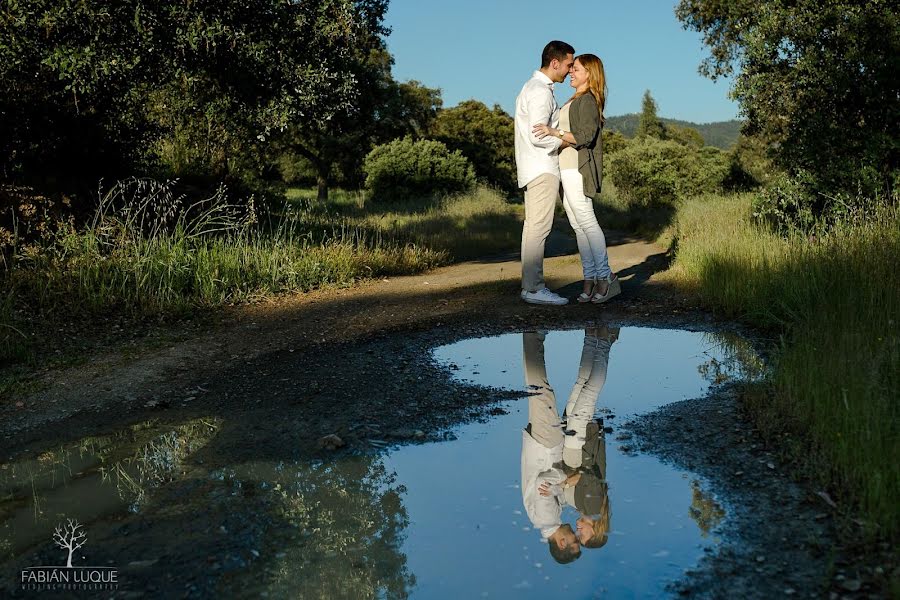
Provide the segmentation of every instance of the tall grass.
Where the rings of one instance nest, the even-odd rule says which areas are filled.
[[[706,303],[755,324],[778,328],[784,335],[775,356],[770,393],[752,396],[751,407],[764,431],[791,430],[802,434],[804,458],[822,480],[834,487],[849,504],[862,510],[870,536],[900,538],[900,405],[900,281],[896,270],[900,260],[900,209],[887,205],[864,217],[838,225],[816,238],[797,234],[785,238],[753,225],[750,215],[750,195],[728,197],[710,196],[689,200],[679,210],[676,224],[677,246],[675,263],[670,273],[676,283],[696,292]]]
[[[345,284],[358,278],[419,272],[445,262],[447,255],[394,236],[371,237],[366,231],[344,228],[311,235],[303,213],[288,210],[269,223],[257,224],[252,207],[231,204],[223,190],[202,201],[187,206],[184,197],[173,194],[171,185],[132,179],[114,186],[102,199],[92,221],[77,230],[71,223],[60,223],[49,237],[15,247],[3,279],[6,302],[0,302],[0,316],[4,317],[4,329],[14,327],[9,321],[16,307],[34,314],[59,315],[95,314],[112,310],[132,314],[180,313],[200,307],[212,307],[283,291],[306,290],[329,284]]]
[[[20,316],[26,314],[31,322],[42,319],[69,320],[80,315],[108,314],[178,316],[202,309],[251,300],[279,292],[304,291],[330,284],[344,285],[363,278],[417,273],[448,262],[516,248],[521,230],[521,208],[508,204],[499,193],[482,188],[470,194],[451,196],[422,205],[366,206],[364,194],[338,191],[332,202],[320,206],[303,191],[290,191],[284,209],[258,222],[252,204],[232,205],[224,189],[194,204],[174,192],[172,185],[133,178],[119,183],[103,194],[95,214],[84,227],[75,228],[70,222],[56,223],[42,240],[17,241],[0,276],[0,363],[23,361],[34,340],[21,330]]]

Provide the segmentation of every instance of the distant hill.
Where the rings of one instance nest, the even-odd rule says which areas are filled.
[[[689,127],[699,131],[704,140],[705,144],[723,149],[728,149],[736,142],[743,122],[738,120],[700,124],[675,119],[661,118],[663,123],[677,125],[681,127]],[[607,117],[605,127],[612,131],[616,131],[628,137],[633,137],[637,129],[640,116],[639,114],[626,114],[626,115]]]

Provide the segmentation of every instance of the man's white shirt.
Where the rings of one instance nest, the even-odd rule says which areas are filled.
[[[532,132],[534,124],[547,124],[554,128],[559,126],[559,108],[553,93],[553,81],[540,71],[535,71],[532,77],[525,83],[516,100],[515,119],[515,155],[517,170],[518,187],[522,188],[536,178],[545,173],[560,177],[558,150],[562,140],[551,136],[540,139]]]
[[[539,530],[544,542],[560,527],[562,509],[559,498],[555,496],[541,496],[539,492],[540,485],[545,482],[552,485],[561,483],[565,478],[565,473],[554,465],[562,460],[562,442],[553,448],[546,448],[534,439],[528,432],[523,430],[523,442],[521,460],[521,489],[526,513],[534,528]]]

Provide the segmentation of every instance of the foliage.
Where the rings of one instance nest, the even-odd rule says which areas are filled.
[[[144,173],[218,179],[258,172],[256,145],[265,141],[270,132],[296,120],[325,121],[353,104],[358,93],[346,61],[350,50],[381,30],[378,25],[384,2],[380,0],[323,0],[319,2],[284,2],[280,0],[145,3],[140,0],[117,0],[101,3],[72,0],[7,1],[0,14],[0,142],[0,171],[6,176],[48,188],[82,191],[92,188],[100,177]]]
[[[611,131],[604,127],[602,134],[603,153],[608,156],[617,152],[625,148],[627,144],[627,141],[624,135],[616,131]]]
[[[391,69],[393,61],[378,30],[373,28],[372,33],[364,42],[353,47],[348,56],[347,67],[354,77],[358,96],[353,105],[338,111],[327,120],[297,120],[279,137],[279,151],[295,163],[300,159],[314,171],[320,201],[327,199],[329,185],[337,181],[347,187],[360,187],[362,183],[362,163],[365,156],[375,145],[408,135],[419,137],[426,134],[441,105],[440,90],[428,88],[416,81],[398,83],[392,78]]]
[[[507,192],[513,192],[518,189],[517,183],[514,150],[514,120],[497,104],[492,110],[480,102],[472,99],[461,103],[455,107],[439,111],[432,127],[430,137],[444,143],[452,150],[458,150],[471,161],[478,178]]]
[[[723,2],[719,0],[681,0],[675,12],[684,25],[702,33],[711,53],[700,69],[713,79],[737,71],[733,93],[747,119],[747,132],[761,135],[771,143],[777,164],[791,175],[803,174],[796,183],[810,188],[809,198],[845,192],[850,197],[889,197],[897,185],[900,80],[896,75],[900,67],[900,16],[894,3],[883,0],[821,2],[808,0],[786,3]],[[815,213],[819,206],[808,207]]]
[[[699,148],[705,145],[702,135],[695,129],[672,124],[663,124],[666,139],[670,139],[684,145]]]
[[[769,183],[775,175],[776,170],[768,156],[768,148],[766,143],[759,137],[741,135],[728,154],[730,163],[729,172],[724,183],[725,188],[732,191],[748,191]]]
[[[642,110],[636,134],[638,138],[649,136],[659,139],[666,139],[666,134],[665,127],[657,115],[657,104],[651,95],[649,90],[646,90],[642,100]]]
[[[417,140],[408,137],[375,147],[365,158],[366,187],[371,192],[373,200],[377,202],[414,200],[431,197],[435,195],[471,190],[475,184],[474,170],[468,160],[459,151],[450,151],[443,143],[431,140]]]
[[[751,215],[749,194],[730,197],[702,197],[687,201],[677,215],[677,254],[670,276],[681,286],[696,291],[705,303],[761,326],[776,327],[784,335],[774,354],[774,370],[768,388],[747,398],[758,425],[765,434],[794,440],[796,455],[818,479],[840,495],[839,504],[862,511],[867,535],[896,541],[900,535],[900,514],[896,509],[896,499],[900,493],[900,464],[894,459],[900,452],[900,405],[895,401],[900,380],[900,282],[894,273],[900,256],[900,216],[897,205],[874,204],[869,211],[849,213],[813,238],[799,231],[780,236],[756,225]]]
[[[648,205],[674,202],[680,198],[700,193],[719,190],[728,171],[727,156],[716,148],[706,147],[699,149],[683,145],[671,140],[660,140],[649,136],[630,141],[625,148],[612,155],[607,162],[606,172],[620,194],[629,202]]]

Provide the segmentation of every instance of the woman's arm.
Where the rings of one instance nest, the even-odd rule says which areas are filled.
[[[575,141],[573,145],[578,149],[585,147],[592,147],[596,142],[601,130],[600,116],[596,101],[592,95],[588,93],[576,99],[570,109],[570,121],[573,130],[572,134]]]

